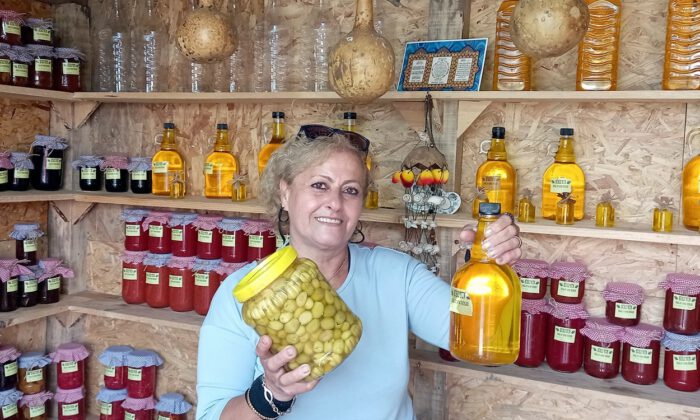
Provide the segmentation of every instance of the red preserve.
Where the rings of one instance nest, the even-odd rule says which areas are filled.
[[[32,63],[29,68],[30,72],[30,86],[35,88],[44,89],[53,89],[53,62],[55,54],[51,46],[35,44],[26,45],[27,48],[34,58]]]
[[[193,406],[186,401],[183,395],[176,393],[168,393],[161,396],[156,406],[156,410],[158,411],[158,415],[157,420],[184,420],[187,418],[187,414]]]
[[[116,346],[110,346],[97,358],[104,366],[104,380],[105,388],[112,390],[118,390],[125,389],[127,385],[127,378],[126,355],[134,350],[131,346],[120,345]]]
[[[538,367],[545,359],[547,339],[547,329],[551,308],[544,299],[533,300],[527,299],[523,299],[521,309],[520,348],[519,355],[515,363],[520,366],[527,367]]]
[[[663,326],[665,330],[678,334],[693,335],[700,332],[700,309],[698,306],[698,297],[700,297],[700,276],[683,273],[669,273],[664,280],[658,286],[666,290],[665,301]]]
[[[612,282],[607,284],[602,296],[606,301],[606,317],[609,322],[617,325],[626,326],[632,326],[637,325],[640,321],[642,305],[644,298],[644,291],[641,286],[632,283],[616,282]]]
[[[144,260],[144,265],[146,281],[146,303],[153,308],[161,308],[169,306],[169,289],[168,285],[169,277],[169,269],[167,265],[172,255],[170,254],[151,254],[149,253]]]
[[[660,353],[660,341],[664,334],[663,330],[659,327],[646,324],[639,324],[636,326],[626,327],[622,336],[621,340],[623,348],[622,355],[622,375],[625,380],[629,382],[641,385],[648,385],[656,383],[658,377]]]
[[[248,238],[243,228],[247,220],[238,218],[224,218],[219,224],[222,234],[222,258],[224,262],[231,263],[239,263],[247,261],[248,247]]]
[[[135,350],[126,355],[126,363],[128,368],[127,377],[127,392],[129,397],[138,399],[150,397],[154,395],[156,387],[157,367],[162,365],[163,361],[156,352],[148,350]]]
[[[22,419],[27,420],[35,419],[42,420],[48,418],[47,402],[51,400],[55,395],[49,391],[43,391],[35,394],[25,395],[20,399],[19,404],[20,410],[22,414]]]
[[[186,312],[194,309],[194,278],[193,267],[196,257],[172,257],[168,263],[169,271],[169,279],[168,283],[169,289],[169,303],[171,310],[179,312]]]
[[[87,413],[85,403],[85,392],[83,387],[72,389],[63,389],[59,387],[57,390],[54,398],[57,403],[58,419],[61,420],[85,420]]]
[[[550,267],[550,275],[551,285],[550,293],[552,298],[558,302],[569,304],[578,304],[582,302],[585,290],[585,281],[590,275],[584,265],[580,263],[564,262],[555,262]]]
[[[122,407],[124,410],[124,420],[153,420],[154,411],[156,404],[155,399],[151,396],[144,398],[133,398],[129,397],[122,403]]]
[[[182,257],[191,257],[197,255],[197,230],[193,223],[197,218],[197,214],[193,213],[172,213],[170,218],[171,236],[171,246],[173,256]]]
[[[22,14],[11,10],[0,10],[0,42],[15,46],[22,45],[21,33],[21,29],[24,22]]]
[[[122,258],[122,297],[125,302],[129,304],[140,304],[145,302],[146,290],[146,276],[145,267],[143,263],[148,253],[147,251],[124,251]]]
[[[149,237],[148,244],[149,253],[157,254],[170,254],[172,250],[171,239],[171,226],[170,224],[171,212],[151,211],[142,224],[144,229],[147,229]]]
[[[56,365],[57,383],[59,388],[70,390],[82,387],[84,383],[85,368],[84,363],[85,359],[90,355],[85,347],[78,343],[66,343],[59,346],[54,353],[49,355]]]
[[[546,359],[549,366],[553,369],[558,371],[570,373],[575,372],[581,367],[583,360],[583,338],[581,335],[580,330],[585,326],[588,315],[582,304],[564,304],[553,301],[551,314],[548,325],[547,334],[547,340]]]
[[[609,379],[615,377],[619,373],[621,349],[620,339],[624,331],[624,327],[609,323],[606,319],[600,318],[588,319],[585,327],[581,330],[581,334],[584,338],[584,371],[591,376],[603,379]]]
[[[98,393],[96,398],[99,404],[100,420],[124,420],[124,410],[121,404],[127,399],[127,391],[125,388],[116,390],[102,387]]]
[[[197,229],[197,257],[204,259],[217,259],[221,258],[221,231],[218,226],[219,222],[224,218],[220,216],[199,215],[193,224]]]
[[[700,372],[698,369],[698,360],[700,345],[700,336],[689,336],[677,334],[666,331],[662,343],[665,349],[664,358],[664,382],[668,387],[678,391],[693,392],[700,390]]]
[[[22,393],[13,388],[0,392],[0,418],[3,420],[10,420],[8,419],[16,420],[19,418],[18,411],[18,403],[21,397],[22,397]]]
[[[197,258],[192,266],[192,270],[194,274],[194,309],[199,315],[207,315],[212,300],[221,282],[221,275],[219,272],[221,269],[221,260],[204,260]]]
[[[78,49],[70,48],[55,48],[54,71],[54,82],[56,90],[68,92],[76,92],[81,90],[81,64],[85,57]]]
[[[29,73],[30,66],[33,62],[33,57],[27,48],[19,46],[11,46],[12,66],[12,86],[25,87],[30,86],[30,71]]]
[[[549,274],[549,264],[542,260],[528,259],[522,259],[515,262],[512,266],[520,278],[522,294],[522,299],[528,299],[535,300],[544,298],[547,290],[547,281]]]
[[[125,223],[125,235],[124,246],[127,251],[148,251],[148,230],[142,227],[142,223],[149,213],[149,211],[141,209],[124,209],[121,214],[121,218]]]
[[[248,236],[248,247],[247,258],[249,262],[262,260],[267,256],[275,252],[276,248],[276,237],[273,226],[270,222],[263,220],[248,220],[243,227]]]

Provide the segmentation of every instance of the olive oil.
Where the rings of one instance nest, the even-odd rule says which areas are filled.
[[[217,131],[214,149],[207,157],[205,163],[205,196],[209,198],[232,198],[233,180],[238,171],[238,163],[236,158],[231,152],[231,147],[229,141],[227,124],[217,124]]]
[[[506,91],[528,91],[532,89],[531,76],[531,59],[517,48],[513,43],[510,30],[511,26],[511,20],[513,12],[518,3],[518,0],[505,0],[501,4],[497,12],[496,21],[496,33],[494,63],[493,90]]]
[[[175,125],[172,123],[165,123],[161,143],[160,150],[152,157],[152,191],[154,195],[166,196],[170,196],[170,191],[171,185],[175,180],[177,175],[178,182],[181,182],[183,187],[181,194],[185,195],[186,175],[186,164],[180,153],[178,152],[175,141]]]
[[[584,218],[585,190],[585,176],[582,169],[576,163],[576,158],[574,150],[574,130],[570,128],[561,128],[560,135],[559,147],[555,156],[555,161],[544,172],[542,184],[542,218],[554,220],[557,212],[557,204],[560,200],[559,194],[569,192],[571,199],[575,200],[573,219],[577,222]]]
[[[586,91],[616,90],[619,47],[621,12],[621,0],[586,0],[590,16],[589,27],[584,37],[579,44],[577,72],[577,90]]]
[[[272,112],[273,121],[272,132],[272,137],[269,143],[262,147],[258,155],[258,166],[259,174],[261,176],[272,154],[285,143],[285,112]]]
[[[501,211],[513,214],[516,185],[516,173],[513,167],[507,160],[507,153],[505,143],[505,128],[501,127],[494,127],[492,130],[492,138],[490,148],[487,154],[487,160],[479,166],[476,176],[476,186],[478,191],[483,190],[488,198],[487,202],[501,204]],[[473,217],[478,218],[478,204],[473,205]]]

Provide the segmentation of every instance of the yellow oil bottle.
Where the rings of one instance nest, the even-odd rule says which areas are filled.
[[[217,124],[217,129],[215,142],[213,151],[207,156],[204,167],[205,173],[205,196],[209,198],[232,198],[233,180],[238,171],[238,163],[236,158],[231,152],[231,147],[229,142],[228,129],[228,124]]]
[[[183,188],[182,195],[186,193],[184,186],[186,185],[186,165],[181,155],[177,150],[175,139],[175,127],[174,123],[165,123],[160,148],[155,154],[152,159],[152,193],[155,195],[166,196],[170,196],[170,191],[171,185],[175,180],[177,175],[178,182],[182,182]]]
[[[498,264],[486,254],[482,247],[484,232],[488,225],[496,220],[500,214],[500,205],[496,203],[481,203],[476,236],[471,251],[471,259],[456,272],[452,280],[450,311],[450,351],[452,355],[464,361],[481,365],[500,365],[513,363],[518,357],[520,342],[520,326],[521,292],[519,278],[510,266]]]
[[[698,230],[700,223],[700,155],[696,155],[684,166],[682,177],[682,221],[684,226],[689,229]]]
[[[574,150],[574,130],[570,128],[561,128],[560,133],[559,147],[556,153],[554,162],[544,172],[542,183],[542,217],[546,219],[555,220],[557,211],[557,204],[560,200],[558,194],[569,193],[571,197],[575,201],[573,218],[576,222],[584,218],[585,198],[585,176],[580,166],[576,164],[576,158]]]
[[[528,91],[532,89],[531,74],[531,61],[530,57],[521,52],[514,44],[512,40],[510,31],[511,19],[514,9],[518,3],[518,0],[505,0],[501,4],[497,12],[496,21],[496,31],[494,65],[493,86],[493,90],[506,91]]]
[[[344,123],[342,128],[346,131],[357,132],[357,116],[356,112],[344,112]],[[366,159],[366,164],[367,168],[371,173],[373,166],[372,156],[369,151],[368,151]]]
[[[273,123],[272,128],[272,137],[268,144],[264,145],[258,155],[258,166],[259,174],[261,176],[272,154],[285,143],[285,112],[272,112]]]
[[[621,14],[621,0],[586,0],[590,16],[589,29],[579,44],[578,55],[577,78],[577,90],[586,91],[616,90]]]
[[[507,153],[505,143],[505,128],[501,127],[493,127],[492,132],[492,138],[490,141],[490,148],[487,153],[487,160],[481,164],[477,170],[475,183],[478,190],[483,189],[488,198],[488,203],[499,203],[503,212],[513,213],[516,187],[516,172],[512,166],[507,160]],[[478,206],[473,206],[473,218],[478,217]]]
[[[700,31],[700,0],[668,0],[667,26],[664,67],[662,86],[667,90],[689,90],[700,89],[700,58],[697,35]]]

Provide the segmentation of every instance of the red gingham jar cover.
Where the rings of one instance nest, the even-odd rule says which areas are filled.
[[[521,259],[512,264],[512,267],[516,272],[519,276],[530,277],[545,278],[549,276],[549,264],[545,261],[533,259]]]
[[[125,250],[121,256],[121,260],[126,263],[133,264],[141,264],[149,253],[148,251],[131,251]]]
[[[606,287],[603,293],[603,298],[607,301],[618,301],[629,304],[640,305],[644,302],[644,291],[642,287],[636,284],[624,282],[611,282],[606,285]]]
[[[223,218],[223,216],[209,215],[198,215],[194,222],[192,223],[197,229],[208,230],[212,230],[216,229]]]
[[[622,336],[621,341],[635,347],[645,348],[650,346],[650,343],[655,340],[661,340],[664,335],[664,330],[660,327],[642,323],[635,326],[626,327]]]
[[[182,257],[174,256],[170,258],[168,263],[168,267],[172,268],[181,269],[187,269],[192,270],[194,263],[197,258],[196,256],[188,257]]]
[[[587,319],[589,316],[582,303],[578,304],[570,304],[560,303],[550,298],[549,304],[552,308],[550,314],[555,317],[559,319]]]
[[[546,299],[522,299],[521,310],[530,313],[530,314],[549,313],[552,311],[552,307],[547,303]]]
[[[159,223],[164,226],[169,225],[172,216],[172,212],[155,211],[151,211],[146,218],[142,221],[142,228],[144,231],[149,229],[149,223]]]
[[[556,262],[550,265],[549,274],[550,278],[555,279],[562,279],[573,282],[580,282],[585,280],[591,276],[584,264],[573,262]]]
[[[263,219],[257,219],[255,220],[248,220],[243,224],[242,229],[245,233],[249,234],[255,234],[261,232],[270,231],[274,231],[274,228],[271,222]]]
[[[673,293],[688,295],[696,295],[700,294],[700,276],[684,273],[669,273],[663,281],[659,283],[659,287],[668,290],[670,289]]]
[[[586,326],[581,329],[581,334],[592,340],[604,343],[610,343],[620,340],[624,332],[624,327],[612,324],[608,322],[603,318],[591,318],[586,321]]]

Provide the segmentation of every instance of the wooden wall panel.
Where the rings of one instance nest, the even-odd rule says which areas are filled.
[[[38,319],[18,325],[0,329],[0,345],[10,345],[16,347],[20,352],[39,351],[47,351],[46,335],[47,323],[46,319]]]
[[[0,9],[4,9],[13,10],[22,13],[26,13],[33,17],[45,18],[51,16],[51,7],[48,3],[32,0],[0,0]]]

